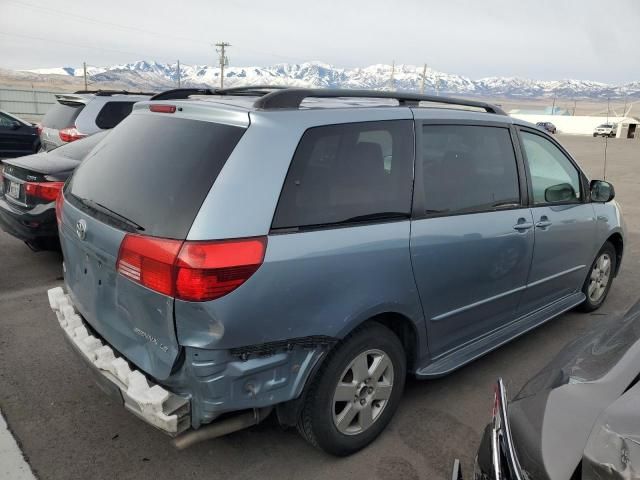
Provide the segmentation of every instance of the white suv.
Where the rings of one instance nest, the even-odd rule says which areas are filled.
[[[82,91],[69,94],[56,94],[57,104],[51,107],[44,117],[42,123],[38,126],[42,151],[50,151],[62,145],[85,137],[101,131],[113,128],[131,113],[134,104],[139,101],[148,100],[152,94],[144,93],[132,93],[124,91],[112,91],[101,90],[92,92]]]
[[[593,137],[601,136],[606,137],[616,137],[617,124],[602,124],[595,128],[593,133]]]

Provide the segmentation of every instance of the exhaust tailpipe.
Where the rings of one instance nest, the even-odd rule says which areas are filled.
[[[269,406],[244,413],[219,421],[215,421],[212,423],[196,430],[190,430],[183,434],[175,438],[172,442],[177,449],[182,450],[197,443],[207,440],[220,437],[249,427],[257,424],[263,421],[273,410],[273,406]]]

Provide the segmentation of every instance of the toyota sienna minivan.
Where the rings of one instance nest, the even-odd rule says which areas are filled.
[[[135,105],[132,113],[92,150],[65,186],[56,204],[64,260],[64,287],[51,290],[48,297],[68,342],[93,371],[100,385],[129,411],[173,437],[178,448],[258,423],[272,413],[283,426],[295,426],[311,444],[335,455],[347,455],[366,446],[381,433],[397,409],[407,374],[424,379],[442,376],[576,306],[589,312],[601,306],[619,269],[624,249],[623,221],[610,183],[587,179],[568,152],[543,130],[504,114],[500,108],[480,102],[395,92],[248,87],[224,90],[183,89],[166,92]]]

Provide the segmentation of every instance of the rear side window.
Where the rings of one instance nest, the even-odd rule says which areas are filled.
[[[423,127],[422,150],[423,176],[426,214],[451,214],[490,210],[520,205],[520,195],[516,160],[510,134],[508,128],[458,125],[427,125]]]
[[[51,107],[43,118],[42,124],[46,127],[56,129],[58,130],[74,126],[76,118],[77,118],[82,110],[86,106],[82,103],[74,103],[64,104],[58,103]]]
[[[409,216],[411,207],[414,147],[412,122],[408,120],[387,121],[344,124],[310,128],[305,132],[296,150],[280,196],[272,227],[277,228],[312,227]]]
[[[80,207],[94,203],[140,226],[147,235],[179,239],[184,239],[201,205],[229,156],[244,133],[244,128],[203,121],[176,118],[169,115],[135,114],[128,117],[99,143],[76,171],[67,190],[71,193],[71,202]],[[81,202],[82,198],[91,202]]]
[[[112,129],[131,113],[133,106],[135,102],[107,102],[102,108],[96,118],[95,122],[98,127],[102,129]]]

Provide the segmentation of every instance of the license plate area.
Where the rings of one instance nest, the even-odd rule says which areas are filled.
[[[21,184],[10,180],[8,181],[7,190],[7,195],[16,200],[20,200],[21,188]]]

